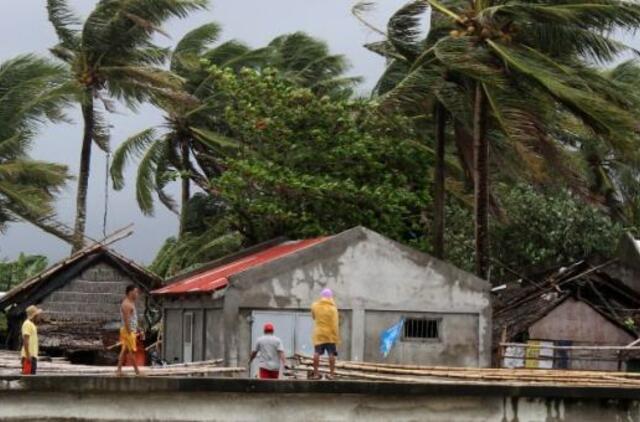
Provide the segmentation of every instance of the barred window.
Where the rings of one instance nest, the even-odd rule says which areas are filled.
[[[406,318],[404,325],[404,339],[413,339],[436,340],[440,338],[440,319],[428,319]]]

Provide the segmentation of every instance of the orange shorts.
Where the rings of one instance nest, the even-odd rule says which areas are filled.
[[[119,337],[122,349],[131,352],[136,352],[137,348],[137,333],[133,332],[128,332],[123,326],[120,330],[120,334]]]

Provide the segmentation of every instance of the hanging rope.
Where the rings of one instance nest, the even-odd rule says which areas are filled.
[[[102,229],[103,233],[103,237],[106,238],[107,236],[108,209],[109,195],[109,179],[110,157],[110,151],[106,152],[105,173],[104,199],[104,204],[103,225]]]

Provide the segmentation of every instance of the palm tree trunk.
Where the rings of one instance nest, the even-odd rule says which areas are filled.
[[[475,250],[476,274],[481,278],[486,279],[488,274],[489,260],[489,239],[488,206],[489,202],[488,187],[488,143],[486,137],[486,100],[481,82],[476,84],[474,104],[473,127],[474,165],[474,199],[475,221]]]
[[[74,239],[72,253],[82,249],[84,243],[84,237],[86,226],[86,217],[88,186],[91,162],[91,152],[95,120],[94,112],[93,91],[90,87],[85,90],[82,106],[82,112],[84,123],[84,129],[79,171],[76,204],[76,217],[74,231]]]
[[[190,152],[188,143],[186,140],[181,143],[182,174],[181,185],[181,209],[179,234],[182,236],[186,229],[186,223],[188,203],[190,199],[190,178],[188,174],[190,167]]]
[[[445,142],[446,116],[444,108],[439,102],[435,107],[435,119],[436,161],[434,171],[434,213],[433,230],[434,256],[440,259],[444,259],[444,241],[445,219]]]

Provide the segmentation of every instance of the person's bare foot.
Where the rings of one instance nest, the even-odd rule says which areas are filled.
[[[116,377],[123,377],[123,372],[120,370],[119,369],[116,373]]]

